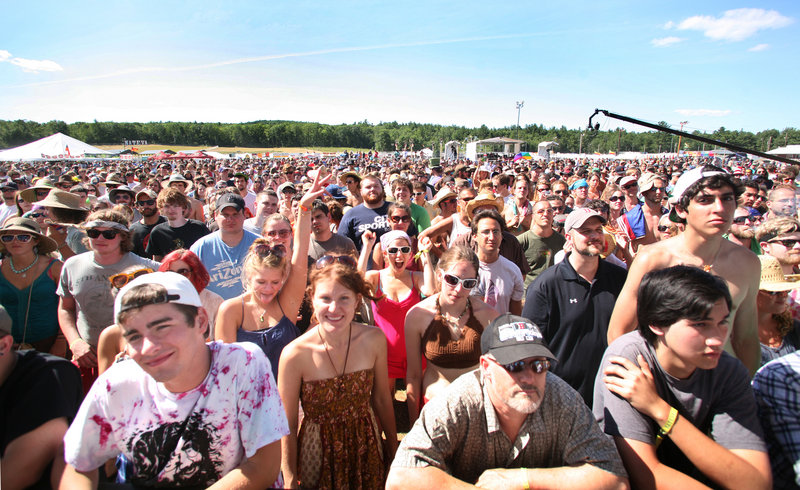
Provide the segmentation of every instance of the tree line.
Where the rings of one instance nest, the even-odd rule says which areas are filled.
[[[366,121],[334,125],[309,122],[285,121],[258,121],[234,124],[187,122],[79,122],[68,124],[62,121],[53,121],[42,123],[24,120],[0,120],[0,148],[15,147],[55,133],[60,132],[93,145],[121,144],[126,140],[146,140],[152,144],[165,145],[273,148],[282,147],[329,147],[371,149],[384,151],[420,149],[426,147],[439,151],[447,141],[456,140],[463,142],[500,136],[524,140],[526,150],[535,152],[541,141],[554,141],[558,143],[557,153],[604,153],[620,151],[638,151],[652,153],[677,151],[678,138],[669,134],[655,131],[629,132],[619,128],[602,131],[550,127],[534,124],[519,128],[512,126],[502,128],[449,126],[435,124],[386,122],[372,124]],[[731,130],[721,127],[711,133],[694,131],[695,134],[757,150],[765,151],[789,144],[800,144],[800,130],[793,128],[763,130],[755,133],[742,130]],[[712,150],[708,145],[683,138],[680,143],[683,150]],[[663,126],[670,127],[666,122],[659,122]]]

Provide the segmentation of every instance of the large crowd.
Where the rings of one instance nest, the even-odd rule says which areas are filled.
[[[462,488],[798,488],[800,484],[800,239],[797,186],[800,167],[742,159],[561,160],[537,161],[504,158],[436,163],[414,156],[353,153],[342,156],[276,159],[13,162],[0,165],[0,488]]]

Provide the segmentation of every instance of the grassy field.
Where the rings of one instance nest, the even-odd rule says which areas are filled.
[[[145,151],[168,149],[177,152],[182,151],[187,152],[191,152],[203,149],[227,154],[232,153],[310,153],[314,152],[331,153],[339,153],[344,151],[361,152],[366,152],[371,150],[366,149],[335,147],[293,147],[271,148],[228,147],[213,147],[170,145],[162,145],[150,144],[148,145],[137,145],[136,147],[140,152]],[[99,148],[107,150],[119,150],[131,147],[123,147],[123,145],[98,145]]]

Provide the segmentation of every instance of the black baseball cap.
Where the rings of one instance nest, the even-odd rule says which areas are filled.
[[[482,354],[491,354],[499,364],[510,364],[531,357],[545,357],[555,361],[555,357],[549,349],[538,326],[526,318],[506,313],[493,320],[484,330],[481,337],[481,348]]]
[[[227,193],[222,195],[217,199],[216,204],[216,209],[218,212],[227,207],[235,207],[237,211],[243,211],[245,208],[245,203],[244,199],[240,196],[236,194],[231,193]]]

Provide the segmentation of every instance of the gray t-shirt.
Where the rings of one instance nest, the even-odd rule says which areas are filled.
[[[519,267],[503,256],[499,256],[497,260],[491,263],[480,262],[478,274],[479,283],[470,295],[477,296],[502,315],[509,312],[510,300],[521,301],[524,295],[524,286],[523,277]]]
[[[309,256],[315,261],[327,253],[331,251],[351,252],[355,253],[356,251],[355,245],[351,239],[347,237],[333,233],[329,240],[322,242],[317,241],[312,235],[310,241]]]
[[[113,310],[114,299],[111,294],[111,286],[109,278],[131,266],[139,265],[143,268],[149,268],[154,271],[158,269],[159,263],[139,256],[131,252],[124,254],[121,260],[114,264],[103,266],[96,263],[94,259],[94,252],[91,251],[71,257],[64,262],[57,291],[58,296],[66,298],[72,298],[76,301],[77,319],[77,328],[82,338],[92,345],[96,345],[101,331],[106,327],[114,323]]]
[[[593,408],[594,414],[605,433],[654,445],[657,432],[659,428],[656,422],[638,411],[624,399],[610,392],[603,381],[603,370],[609,365],[608,358],[612,356],[620,356],[635,362],[638,354],[642,354],[652,370],[658,395],[678,411],[680,417],[684,417],[702,432],[727,449],[745,449],[766,451],[763,435],[757,416],[756,402],[749,381],[748,371],[738,359],[724,352],[716,368],[708,370],[698,369],[687,379],[678,379],[664,371],[657,359],[653,347],[647,343],[638,330],[624,335],[613,342],[607,349],[596,377]],[[667,436],[657,449],[658,460],[701,481],[706,480]]]

